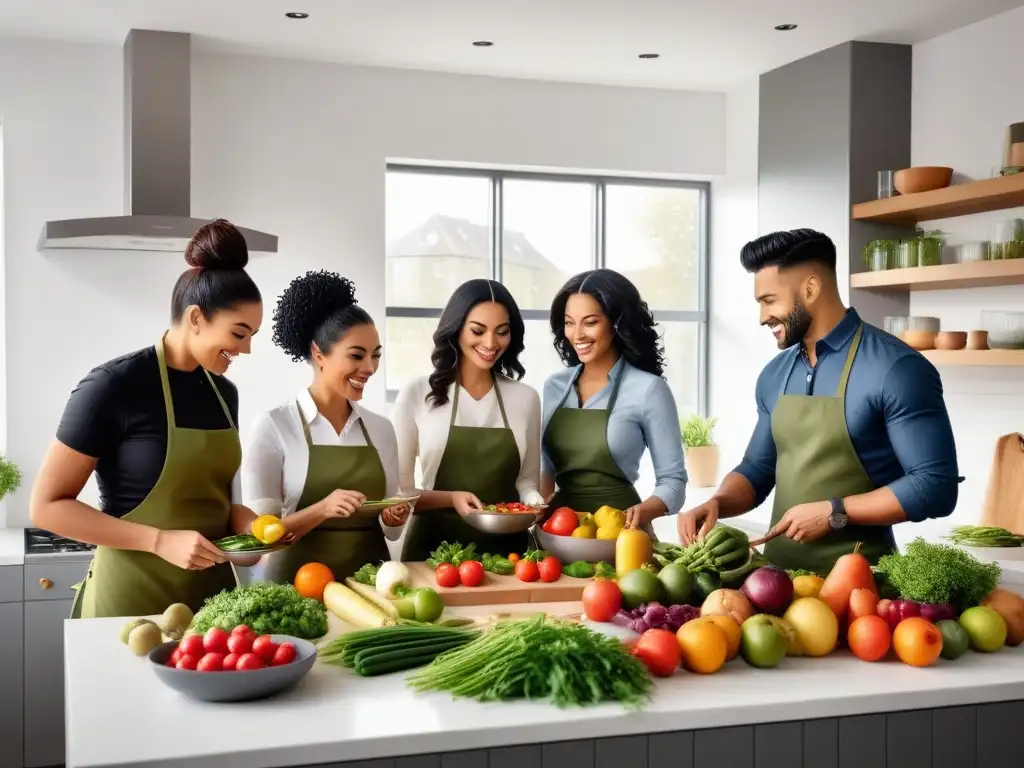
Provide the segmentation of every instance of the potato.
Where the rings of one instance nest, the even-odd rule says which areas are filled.
[[[164,633],[172,640],[180,640],[190,625],[194,618],[191,609],[187,606],[179,602],[168,607],[163,614],[161,618],[160,625]]]
[[[128,640],[128,646],[137,656],[144,656],[163,643],[163,637],[159,628],[153,622],[147,622],[137,626],[129,633]]]
[[[123,628],[120,636],[121,642],[127,645],[129,640],[129,636],[134,629],[144,624],[152,624],[156,627],[155,623],[148,619],[134,619],[126,624]]]
[[[1007,626],[1006,646],[1017,646],[1024,642],[1024,598],[1012,592],[999,588],[997,588],[982,601],[982,605],[987,606],[999,613],[1005,621]]]

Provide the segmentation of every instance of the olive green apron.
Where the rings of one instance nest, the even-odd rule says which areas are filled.
[[[775,493],[771,524],[774,528],[789,509],[797,505],[862,494],[875,490],[875,485],[868,475],[855,451],[846,422],[845,399],[848,380],[863,333],[862,324],[854,336],[835,396],[792,395],[784,393],[792,368],[783,379],[782,390],[772,414],[771,425],[777,453]],[[896,551],[890,526],[862,526],[849,524],[842,529],[829,531],[823,538],[812,542],[797,542],[782,534],[765,544],[765,556],[774,564],[785,569],[805,569],[825,577],[839,557],[852,552],[859,541],[859,550],[873,565],[883,555]]]
[[[485,505],[519,500],[517,485],[521,464],[519,449],[513,432],[510,428],[499,386],[495,379],[494,388],[504,427],[464,427],[455,425],[460,387],[456,381],[453,398],[449,434],[432,490],[452,492],[462,491],[474,494]],[[416,515],[403,552],[403,559],[409,561],[423,561],[444,541],[476,545],[477,552],[507,555],[513,552],[521,553],[529,546],[529,532],[502,535],[485,533],[464,522],[456,510],[450,508],[429,511]]]
[[[163,530],[181,530],[196,531],[212,542],[229,534],[232,481],[241,463],[241,449],[238,432],[227,406],[209,373],[204,372],[230,424],[229,428],[217,430],[187,429],[176,425],[162,338],[155,344],[168,425],[165,461],[157,482],[143,501],[121,519]],[[231,565],[226,563],[195,571],[180,568],[151,553],[102,547],[96,549],[85,581],[78,587],[71,618],[134,617],[160,614],[172,603],[183,603],[196,612],[207,598],[237,585]]]
[[[549,505],[549,511],[565,506],[579,512],[593,512],[606,505],[623,511],[641,502],[640,495],[615,462],[607,437],[608,422],[616,401],[625,367],[623,363],[613,380],[606,409],[588,409],[564,407],[569,391],[563,397],[550,419],[543,438],[544,447],[555,469],[556,492]]]
[[[350,517],[328,519],[283,550],[270,556],[268,572],[272,580],[291,584],[300,566],[312,562],[322,563],[330,568],[336,580],[341,580],[354,574],[362,565],[390,559],[385,536],[380,524],[379,514],[359,513]],[[339,488],[363,493],[368,501],[382,500],[386,495],[386,474],[378,453],[362,420],[358,421],[367,445],[359,446],[315,445],[301,407],[297,404],[309,455],[305,482],[296,509],[304,509],[322,500]]]

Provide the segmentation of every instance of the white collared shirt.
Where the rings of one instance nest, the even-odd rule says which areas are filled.
[[[357,403],[352,403],[352,412],[340,435],[318,410],[307,389],[301,389],[297,397],[257,416],[242,461],[242,486],[245,503],[258,514],[278,514],[285,516],[296,511],[306,479],[309,453],[299,414],[299,406],[309,426],[312,441],[314,445],[355,446],[367,445],[359,422],[364,425],[379,456],[386,475],[386,497],[396,496],[399,488],[396,436],[391,422],[385,417],[368,410]]]
[[[415,488],[432,490],[446,446],[451,422],[452,400],[455,384],[449,386],[449,402],[436,409],[425,400],[430,389],[427,376],[412,380],[397,396],[393,417],[395,430],[398,440],[398,458],[400,485],[403,492],[410,492]],[[538,392],[528,385],[499,375],[497,380],[510,428],[514,434],[520,457],[520,470],[516,485],[522,503],[537,504],[542,502],[539,489],[541,447],[540,442],[541,407]],[[459,395],[455,426],[497,428],[504,426],[494,387],[479,402],[463,389]],[[416,484],[415,473],[417,457],[420,465],[420,485]]]

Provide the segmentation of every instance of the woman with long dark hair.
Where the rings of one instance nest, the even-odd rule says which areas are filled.
[[[542,491],[553,509],[563,506],[590,513],[605,505],[624,511],[628,527],[650,529],[651,520],[666,514],[676,514],[683,505],[687,478],[675,399],[663,377],[664,355],[654,318],[635,286],[624,276],[607,268],[574,275],[559,291],[551,306],[550,322],[555,348],[567,368],[548,377],[544,387],[544,422]],[[646,449],[650,451],[657,484],[651,496],[642,501],[634,486],[639,476],[639,463]]]
[[[98,545],[87,578],[78,589],[73,616],[85,618],[160,614],[170,604],[181,602],[196,611],[208,597],[235,586],[234,572],[212,541],[229,534],[247,531],[255,515],[242,504],[239,477],[241,450],[237,428],[238,392],[224,376],[235,356],[250,353],[251,341],[263,321],[261,292],[245,270],[249,255],[243,234],[228,221],[216,220],[199,228],[184,251],[189,268],[178,278],[171,295],[171,324],[155,344],[99,365],[81,380],[69,397],[54,440],[44,459],[33,489],[30,505],[33,524],[69,538]],[[77,499],[94,470],[99,481],[100,510]]]
[[[416,459],[420,462],[422,495],[416,504],[402,559],[423,561],[443,541],[477,544],[478,551],[506,554],[524,549],[529,541],[526,533],[503,536],[483,534],[460,519],[487,504],[505,502],[540,503],[540,399],[535,390],[520,381],[525,373],[519,357],[524,348],[525,326],[519,308],[509,291],[497,281],[478,279],[466,282],[455,291],[444,310],[433,337],[432,374],[411,381],[398,395],[393,419],[398,439],[400,483],[404,492],[413,490]]]
[[[243,463],[243,496],[254,511],[282,516],[286,531],[297,538],[286,550],[267,556],[261,577],[290,584],[300,566],[311,561],[328,565],[337,580],[351,576],[362,564],[390,559],[384,532],[396,540],[409,510],[404,504],[377,513],[360,511],[363,503],[392,497],[399,491],[395,433],[390,421],[359,404],[370,378],[377,372],[382,351],[379,334],[370,315],[357,303],[353,283],[335,273],[319,270],[295,279],[279,298],[273,317],[273,342],[295,362],[306,362],[312,369],[312,382],[289,400],[256,418]]]

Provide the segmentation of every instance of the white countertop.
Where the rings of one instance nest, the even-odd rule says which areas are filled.
[[[0,566],[19,565],[23,565],[24,561],[24,530],[21,528],[0,528]]]
[[[920,670],[894,661],[867,664],[843,652],[819,659],[787,659],[775,670],[755,670],[737,658],[716,675],[702,676],[682,672],[658,683],[654,699],[642,713],[627,713],[615,705],[563,710],[541,703],[480,704],[439,694],[418,695],[405,686],[402,674],[365,679],[341,668],[318,664],[296,688],[275,698],[242,704],[205,704],[189,700],[161,684],[144,658],[134,657],[118,639],[122,618],[65,622],[67,768],[89,768],[127,764],[179,768],[270,768],[563,740],[579,739],[838,716],[1024,699],[1024,646],[989,655],[970,652],[959,660]]]

